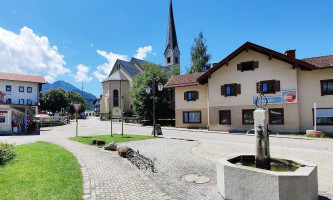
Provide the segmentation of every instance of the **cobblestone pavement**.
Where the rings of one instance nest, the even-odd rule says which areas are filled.
[[[49,141],[64,147],[76,156],[82,168],[82,172],[84,180],[84,199],[97,199],[101,200],[108,199],[139,199],[137,200],[149,199],[153,200],[158,199],[171,199],[146,177],[144,173],[131,164],[127,159],[122,158],[115,152],[106,151],[101,148],[91,146],[68,140],[49,140]]]
[[[307,150],[303,149],[291,148],[271,147],[270,152],[272,157],[293,159],[298,159],[314,163],[316,163],[318,167],[318,178],[319,194],[322,195],[321,199],[325,199],[325,197],[333,199],[333,152],[314,150]],[[215,162],[219,159],[228,156],[235,154],[255,154],[255,145],[237,143],[210,141],[202,140],[198,145],[193,147],[193,153],[205,159]]]
[[[159,138],[160,139],[137,141],[119,144],[122,146],[128,146],[135,150],[139,150],[140,154],[150,158],[157,158],[155,165],[157,173],[147,173],[155,182],[156,184],[171,196],[178,199],[210,199],[215,200],[222,199],[220,195],[218,194],[216,186],[216,166],[215,161],[211,161],[200,157],[192,153],[192,148],[200,143],[197,141],[189,140],[183,140]],[[208,183],[202,184],[188,183],[181,177],[189,174],[198,174],[207,176],[212,180]]]

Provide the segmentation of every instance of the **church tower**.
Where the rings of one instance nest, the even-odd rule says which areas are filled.
[[[164,53],[165,59],[165,67],[172,66],[170,65],[180,64],[180,52],[178,46],[177,38],[174,20],[173,13],[172,0],[170,0],[169,16],[168,23],[167,35],[166,48]]]

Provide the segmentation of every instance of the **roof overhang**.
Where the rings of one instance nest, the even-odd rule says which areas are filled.
[[[197,79],[197,80],[199,84],[203,84],[208,82],[208,79],[213,73],[224,65],[228,65],[229,62],[234,58],[244,51],[247,51],[252,50],[262,54],[267,55],[270,60],[273,58],[286,62],[294,66],[292,67],[295,68],[300,68],[306,70],[310,70],[317,69],[317,67],[301,60],[294,58],[288,56],[275,51],[255,44],[250,42],[247,42],[244,44],[218,63],[204,74]]]

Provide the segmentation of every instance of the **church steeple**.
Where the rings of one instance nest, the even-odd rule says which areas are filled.
[[[177,39],[176,30],[175,26],[173,13],[172,0],[170,0],[169,16],[168,23],[167,35],[166,48],[164,53],[165,57],[165,66],[175,65],[176,64],[180,64],[180,54]]]

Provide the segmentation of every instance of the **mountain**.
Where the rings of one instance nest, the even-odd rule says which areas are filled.
[[[63,88],[67,91],[74,91],[79,93],[82,94],[82,90],[74,86],[67,82],[63,81],[57,81],[53,83],[47,83],[42,86],[42,92],[46,91],[52,88],[59,88],[59,87]],[[92,110],[94,109],[93,102],[97,97],[94,95],[90,93],[83,91],[83,95],[84,98],[86,102],[87,108],[87,110]]]

